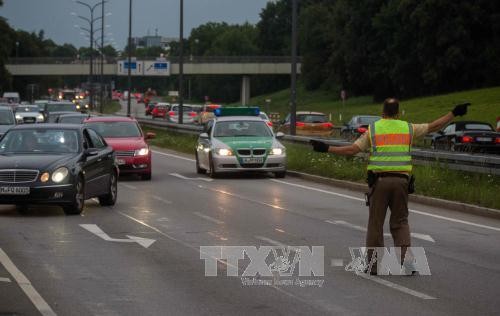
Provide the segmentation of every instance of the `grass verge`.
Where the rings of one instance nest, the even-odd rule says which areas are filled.
[[[105,103],[104,102],[103,110],[103,114],[113,114],[117,112],[121,109],[121,105],[120,105],[119,101],[109,101]]]
[[[500,199],[498,195],[500,191],[500,176],[463,172],[453,170],[432,166],[414,166],[414,174],[416,178],[416,194],[445,199],[493,208],[500,209]],[[288,159],[288,169],[326,177],[364,183],[366,175],[366,163],[361,157],[345,157],[328,154],[313,152],[310,147],[305,145],[285,143]],[[151,141],[151,145],[171,149],[185,153],[193,154],[196,142],[198,136],[183,134],[145,127],[145,131],[155,132],[157,137]]]

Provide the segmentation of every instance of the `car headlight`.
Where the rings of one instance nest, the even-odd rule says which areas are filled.
[[[85,108],[89,109],[87,108],[89,108],[89,104],[85,104]]]
[[[54,171],[51,178],[53,182],[58,183],[62,182],[68,175],[69,173],[68,169],[65,167],[60,167]]]
[[[17,115],[14,117],[18,120],[22,120],[22,116],[18,115]]]
[[[37,120],[44,120],[44,116],[41,114],[40,113],[37,117]]]
[[[144,156],[148,155],[149,152],[149,148],[145,147],[146,148],[143,148],[135,150],[135,154],[133,155],[138,156]]]
[[[80,109],[80,105],[77,104],[76,106],[77,107],[75,108],[79,110]]]
[[[216,149],[216,153],[221,156],[232,156],[233,154],[231,150],[229,149],[223,148],[219,148],[221,149]]]
[[[282,155],[284,151],[282,148],[272,148],[270,152],[271,155]]]
[[[45,172],[41,175],[40,180],[42,182],[47,182],[50,178],[50,176],[48,172]]]

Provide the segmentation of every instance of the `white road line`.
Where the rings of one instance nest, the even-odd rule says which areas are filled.
[[[356,275],[368,280],[370,280],[380,284],[391,288],[399,291],[419,298],[428,300],[429,299],[437,299],[424,293],[413,290],[397,284],[380,278],[363,273],[356,273]]]
[[[224,224],[224,221],[222,221],[199,212],[193,212],[193,214],[197,215],[197,216],[209,221],[213,222],[217,224]]]
[[[160,201],[166,204],[172,204],[172,201],[171,201],[164,199],[161,197],[154,195],[151,197],[156,200]]]
[[[128,235],[125,236],[129,239],[124,239],[112,238],[96,225],[94,224],[80,224],[81,227],[94,234],[102,239],[106,241],[125,243],[137,243],[145,248],[147,248],[153,244],[156,240],[147,238],[144,238]]]
[[[23,291],[31,301],[40,313],[45,316],[52,316],[56,314],[32,285],[23,273],[17,268],[4,251],[0,247],[0,261],[6,269],[11,275],[18,284]]]
[[[213,180],[214,179],[199,177],[195,177],[193,178],[184,176],[180,174],[176,173],[170,173],[170,175],[181,179],[188,180],[199,180],[208,182],[212,182]]]
[[[340,220],[337,221],[325,220],[325,222],[335,225],[340,225],[346,227],[347,227],[360,231],[366,232],[367,228],[353,224]],[[431,242],[435,243],[435,241],[430,235],[417,233],[411,233],[411,237]],[[385,236],[391,237],[392,235],[389,233],[384,233],[384,237]]]
[[[170,154],[158,151],[153,150],[152,152],[156,154],[162,155],[164,156],[171,157],[175,158],[192,162],[194,162],[197,160],[185,157],[172,154]]]
[[[497,227],[479,224],[467,221],[434,214],[426,212],[416,210],[412,209],[409,209],[410,212],[417,214],[436,218],[444,220],[463,224],[477,227],[492,230],[500,232],[500,227]],[[296,184],[280,180],[270,179],[272,181],[283,184],[323,193],[337,196],[353,200],[365,202],[364,199],[348,195],[330,191],[308,186],[304,185]]]
[[[6,278],[0,277],[0,282],[5,282],[9,283],[12,281],[8,278]]]
[[[128,184],[127,184],[120,182],[119,184],[127,188],[132,190],[136,190],[137,188],[138,187]]]

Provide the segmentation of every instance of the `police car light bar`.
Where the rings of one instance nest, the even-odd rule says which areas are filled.
[[[259,116],[260,114],[260,109],[257,107],[222,107],[214,110],[214,114],[216,117],[229,116]]]

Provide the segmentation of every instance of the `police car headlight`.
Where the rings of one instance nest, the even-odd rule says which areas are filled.
[[[216,153],[221,156],[232,156],[233,154],[231,150],[229,149],[223,148],[219,148],[221,149],[216,149]]]
[[[282,148],[272,148],[270,152],[271,155],[282,155],[284,151]]]
[[[54,171],[51,178],[53,182],[58,183],[62,182],[68,175],[69,173],[68,169],[65,167],[60,167]]]
[[[143,148],[135,150],[135,156],[144,156],[148,155],[149,151],[149,148],[145,147],[146,148]]]

